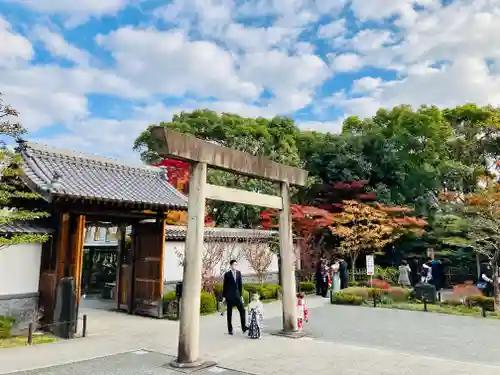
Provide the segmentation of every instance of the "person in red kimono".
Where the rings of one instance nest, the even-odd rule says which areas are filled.
[[[307,307],[305,303],[304,297],[304,293],[298,293],[297,296],[297,308],[298,330],[302,330],[304,323],[304,322],[308,322],[309,315]]]

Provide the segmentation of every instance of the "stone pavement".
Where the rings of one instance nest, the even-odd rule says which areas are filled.
[[[419,329],[409,327],[413,324],[423,327],[432,333],[444,332],[444,345],[451,343],[453,330],[457,331],[456,338],[468,349],[468,342],[475,346],[477,338],[471,335],[475,326],[481,327],[480,331],[483,335],[489,327],[492,340],[498,337],[495,330],[500,321],[483,321],[479,319],[467,318],[447,324],[448,316],[437,316],[431,313],[410,313],[422,315],[417,317],[401,311],[326,305],[327,300],[312,298],[308,302],[311,313],[310,329],[314,337],[295,340],[265,334],[261,340],[249,340],[240,333],[233,336],[225,335],[225,317],[217,315],[202,318],[200,343],[202,357],[216,361],[220,367],[251,374],[274,375],[278,374],[353,375],[408,375],[425,373],[435,375],[500,375],[500,365],[487,355],[476,360],[474,356],[482,350],[476,346],[475,352],[460,356],[461,361],[454,360],[444,352],[423,350],[407,350],[426,338],[426,334],[411,338]],[[151,365],[131,364],[130,374],[169,374],[166,369],[158,365],[164,361],[162,354],[172,355],[176,354],[178,326],[176,322],[143,318],[95,310],[89,312],[89,338],[23,348],[0,350],[0,374],[64,364],[72,364],[64,367],[46,369],[25,374],[64,375],[74,373],[85,375],[85,369],[92,368],[92,374],[114,375],[118,365],[111,365],[116,357],[103,357],[142,349],[155,352],[159,359]],[[279,304],[265,305],[268,331],[279,326],[281,312]],[[384,335],[385,328],[394,324],[398,326]],[[94,359],[90,362],[76,364],[72,362]],[[365,327],[372,327],[373,333],[368,334]],[[357,336],[347,340],[350,333]],[[396,332],[402,338],[396,341]]]
[[[135,375],[139,374],[158,375],[178,375],[183,374],[167,365],[176,358],[174,357],[159,353],[141,350],[113,355],[96,359],[77,362],[69,364],[56,366],[43,369],[31,370],[16,373],[16,375],[94,375],[98,374],[115,375]],[[250,375],[242,372],[232,370],[217,366],[211,367],[196,371],[196,375],[210,375],[216,373],[221,373],[224,375]]]

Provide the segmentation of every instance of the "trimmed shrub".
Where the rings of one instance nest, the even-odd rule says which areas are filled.
[[[391,286],[387,281],[376,278],[374,278],[371,283],[371,286],[372,284],[373,288],[380,289],[388,290],[392,287]]]
[[[312,282],[301,282],[299,283],[300,287],[300,290],[306,294],[316,293],[315,292],[315,284]]]
[[[469,297],[476,296],[482,296],[482,292],[473,284],[471,283],[464,283],[466,284],[461,284],[454,286],[452,294],[451,299],[459,301],[463,301]]]
[[[244,284],[243,287],[246,290],[250,293],[252,294],[253,293],[259,292],[260,288],[264,286],[266,284],[262,284],[248,283],[249,284]]]
[[[462,306],[465,304],[462,301],[454,299],[449,299],[447,300],[441,301],[440,305],[447,306],[453,307]]]
[[[224,284],[218,283],[213,285],[213,292],[216,296],[217,298],[222,299],[223,285]]]
[[[355,305],[360,306],[363,302],[363,298],[359,296],[342,292],[338,292],[340,293],[336,293],[332,294],[331,298],[331,302],[332,304],[345,305]]]
[[[482,296],[470,296],[465,298],[465,305],[470,308],[474,307],[478,307],[483,308],[488,311],[494,311],[494,298]]]
[[[8,316],[0,316],[0,339],[4,339],[12,337],[12,329],[15,322],[15,318]]]
[[[168,302],[175,301],[177,299],[175,291],[167,291],[163,296],[163,300],[164,302]]]
[[[201,292],[200,301],[200,313],[203,314],[208,314],[213,313],[217,311],[217,305],[216,298],[214,294],[207,292],[203,291]]]
[[[266,300],[275,299],[278,297],[280,292],[280,288],[279,284],[246,284],[242,287],[251,294],[258,293],[262,299],[268,299]]]
[[[398,283],[399,276],[399,272],[398,268],[392,267],[384,268],[377,266],[375,268],[375,278],[386,281],[390,284],[397,285]],[[381,288],[384,289],[386,288]]]
[[[374,299],[381,299],[382,296],[387,295],[387,290],[379,288],[367,288],[369,297],[373,300]]]
[[[354,295],[360,297],[364,300],[368,300],[370,296],[370,288],[362,287],[349,287],[345,289],[344,289],[340,292],[339,293],[350,295]]]
[[[405,302],[409,300],[411,291],[410,289],[401,287],[391,287],[387,292],[387,294],[393,301],[398,302]]]

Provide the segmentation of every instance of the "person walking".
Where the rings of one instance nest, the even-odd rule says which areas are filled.
[[[344,259],[340,259],[339,262],[339,272],[341,284],[341,289],[345,289],[348,288],[348,277],[347,264]]]
[[[247,331],[245,311],[243,304],[243,285],[241,272],[237,270],[237,260],[230,260],[230,270],[224,274],[223,285],[223,294],[227,307],[227,326],[228,332],[231,336],[233,334],[232,317],[233,307],[237,308],[240,314],[241,326],[243,333]]]
[[[337,260],[333,263],[332,268],[332,293],[336,293],[340,292],[341,288],[340,268],[339,262]]]
[[[398,284],[404,287],[410,287],[411,285],[410,279],[411,269],[406,260],[402,260],[400,267],[399,265],[399,271]]]
[[[249,304],[248,308],[249,312],[248,316],[249,322],[248,337],[252,339],[260,339],[262,334],[263,327],[264,313],[264,308],[262,303],[259,299],[259,294],[255,292],[252,296],[252,300]]]

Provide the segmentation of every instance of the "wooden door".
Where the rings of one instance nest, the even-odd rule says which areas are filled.
[[[57,263],[56,240],[52,237],[42,245],[41,263],[39,279],[39,293],[38,308],[43,312],[41,320],[42,324],[47,324],[52,323],[56,289],[57,277]]]
[[[161,317],[162,313],[163,279],[163,271],[165,236],[165,221],[163,218],[153,222],[144,222],[136,224],[134,229],[133,252],[134,261],[133,264],[133,284],[132,288],[133,302],[133,313],[141,315],[145,315],[157,317]]]
[[[119,310],[129,311],[130,297],[131,290],[130,285],[132,273],[131,246],[127,242],[126,227],[122,225],[119,229],[119,241],[118,254],[115,296],[118,311]]]
[[[43,309],[43,323],[52,323],[55,303],[57,284],[64,277],[74,277],[76,285],[77,305],[80,301],[83,254],[83,243],[85,220],[84,215],[75,215],[64,213],[58,216],[56,220],[57,226],[54,234],[50,241],[43,245],[42,250],[42,260],[40,272],[39,287],[40,294],[39,301],[40,308]]]

